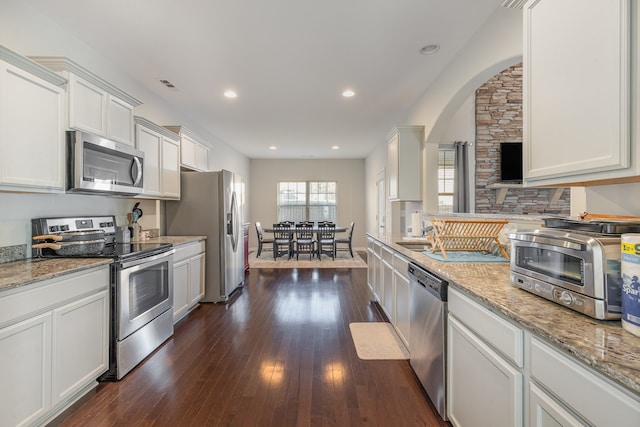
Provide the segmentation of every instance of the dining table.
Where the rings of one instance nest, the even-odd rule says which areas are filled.
[[[342,226],[337,226],[336,224],[335,228],[333,228],[336,233],[346,232],[348,229],[348,227]],[[273,233],[274,230],[272,226],[267,228],[263,228],[263,231],[266,232]],[[289,229],[291,234],[295,234],[296,230],[296,229],[295,225],[292,225]],[[315,233],[319,232],[317,231],[321,228],[316,225],[311,228],[311,230]]]

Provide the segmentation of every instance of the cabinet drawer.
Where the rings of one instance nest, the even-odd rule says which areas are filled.
[[[381,251],[381,255],[382,259],[390,265],[392,265],[393,262],[394,252],[383,246]]]
[[[396,271],[404,277],[408,279],[408,268],[409,260],[404,257],[396,253],[393,260],[393,266]]]
[[[479,335],[518,367],[523,367],[523,345],[524,341],[522,329],[493,313],[459,292],[450,287],[448,292],[448,302],[449,312],[462,322],[469,328]]]
[[[531,337],[531,377],[541,384],[559,399],[594,425],[625,427],[637,426],[640,419],[640,401],[622,389],[601,378],[591,371],[538,339]]]
[[[178,262],[182,260],[190,258],[201,253],[205,251],[205,242],[206,241],[202,240],[194,243],[185,244],[180,246],[175,247],[174,262]]]
[[[105,265],[97,269],[75,273],[25,286],[26,290],[20,290],[0,298],[0,327],[25,319],[56,307],[86,295],[92,294],[100,290],[108,289],[110,278],[109,267]]]

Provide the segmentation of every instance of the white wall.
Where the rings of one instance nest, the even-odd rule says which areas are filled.
[[[259,221],[265,227],[270,226],[277,221],[277,183],[283,181],[336,181],[338,194],[337,207],[337,221],[338,225],[348,226],[351,221],[355,221],[353,240],[353,247],[363,248],[366,246],[365,229],[365,193],[370,190],[365,184],[365,159],[325,160],[319,159],[285,160],[253,159],[250,163],[251,167],[251,179],[248,183],[252,190],[249,200],[250,205],[249,219],[251,223],[250,240],[250,248],[257,247],[255,226],[254,222]]]
[[[498,72],[522,60],[522,12],[514,9],[500,8],[472,38],[409,111],[401,125],[425,125],[425,141],[429,146],[425,147],[423,158],[424,169],[423,184],[423,210],[434,212],[437,208],[437,186],[434,181],[433,159],[434,152],[433,147],[440,143],[449,128],[452,118],[479,86]],[[371,141],[378,145],[366,159],[367,201],[367,232],[376,233],[375,220],[376,197],[374,185],[376,172],[385,167],[386,161],[386,147],[383,134],[379,141]]]
[[[135,113],[161,125],[184,125],[201,136],[211,145],[210,160],[211,169],[215,170],[224,168],[241,174],[247,181],[250,177],[249,160],[214,135],[209,134],[199,123],[194,123],[182,111],[175,109],[151,93],[140,83],[134,80],[78,39],[21,0],[1,0],[0,5],[0,44],[24,56],[66,56],[144,103],[135,109]],[[116,214],[119,225],[126,223],[126,215],[136,201],[118,198],[99,196],[20,194],[0,193],[0,247],[28,243],[31,237],[30,222],[33,217],[92,214]],[[145,201],[143,205],[150,214],[144,220],[151,225],[160,222],[153,216],[158,214],[155,202]],[[108,37],[108,29],[98,29]]]

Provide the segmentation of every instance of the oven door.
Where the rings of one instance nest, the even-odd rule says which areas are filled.
[[[118,279],[116,301],[116,314],[118,321],[118,341],[122,340],[166,311],[172,308],[173,300],[173,250],[161,254],[122,263],[121,268],[118,273]]]

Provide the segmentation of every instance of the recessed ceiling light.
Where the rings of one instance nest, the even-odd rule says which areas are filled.
[[[430,44],[425,46],[420,49],[420,53],[424,55],[430,55],[435,53],[440,50],[440,46],[437,44]]]
[[[275,146],[270,146],[269,149],[271,150],[275,150],[278,148]]]
[[[330,148],[333,150],[338,150],[340,147],[336,145],[335,145]]]
[[[224,92],[224,96],[228,98],[236,98],[238,96],[236,92],[233,90],[228,90]]]
[[[347,90],[343,91],[342,96],[348,98],[352,97],[356,94],[355,93],[354,91],[350,89],[345,89]]]

